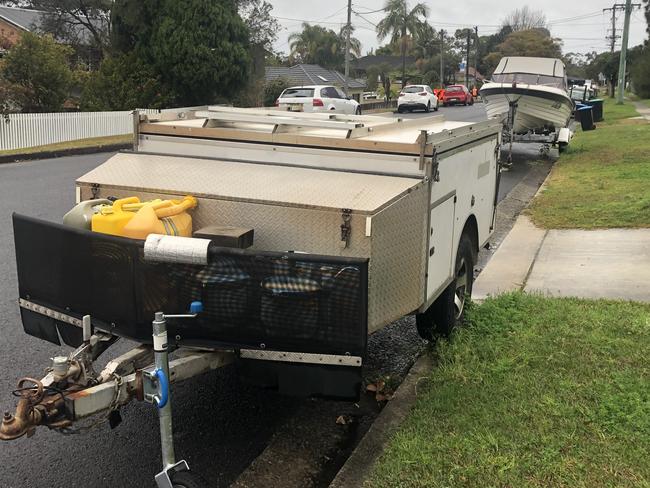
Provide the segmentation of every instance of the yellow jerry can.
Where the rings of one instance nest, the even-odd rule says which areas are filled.
[[[170,205],[162,206],[158,204],[145,205],[137,211],[134,215],[123,228],[121,235],[134,239],[146,239],[149,234],[159,234],[188,237],[192,237],[192,218],[187,211],[197,206],[197,199],[191,196],[186,196],[181,201],[175,200],[170,201]]]
[[[91,217],[91,231],[120,236],[124,236],[123,232],[126,225],[136,214],[142,208],[148,205],[155,209],[169,207],[178,201],[158,199],[142,203],[138,197],[134,196],[117,200],[111,205],[102,205],[97,213]]]

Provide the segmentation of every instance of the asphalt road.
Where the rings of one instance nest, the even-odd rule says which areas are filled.
[[[157,415],[153,406],[135,402],[123,409],[121,425],[112,432],[105,423],[87,434],[66,436],[40,428],[33,437],[0,444],[0,486],[4,488],[26,488],[38,486],[61,487],[154,487],[153,476],[161,469]],[[304,401],[284,397],[243,384],[231,368],[229,367],[187,381],[174,387],[173,400],[176,452],[209,479],[218,479],[224,484],[230,483],[262,452],[274,433],[293,415],[305,405]],[[18,378],[24,376],[41,377],[52,356],[69,351],[23,334],[17,306],[17,289],[11,220],[11,213],[16,212],[56,221],[74,204],[74,180],[111,156],[106,153],[0,165],[0,274],[3,278],[0,287],[0,410],[14,410],[15,401],[11,394]],[[414,358],[422,344],[415,334],[412,319],[403,319],[372,339],[369,352],[379,371],[400,375],[411,365],[403,358]],[[485,117],[482,104],[471,107],[450,107],[439,110],[451,119],[480,120]],[[504,174],[500,193],[503,197],[527,172],[527,164],[521,164]],[[401,341],[400,353],[391,355],[395,343]],[[115,347],[125,351],[130,345],[123,343]],[[406,118],[422,116],[417,114],[405,114]]]

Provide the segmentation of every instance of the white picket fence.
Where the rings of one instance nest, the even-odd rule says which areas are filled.
[[[131,111],[116,111],[112,112],[41,113],[11,114],[4,118],[0,116],[0,150],[14,150],[81,139],[131,134],[133,130],[133,116]],[[178,112],[197,108],[166,109],[161,112]],[[159,110],[146,109],[139,111],[150,114],[160,113]]]

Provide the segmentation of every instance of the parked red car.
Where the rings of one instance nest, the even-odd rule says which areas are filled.
[[[453,105],[458,104],[469,105],[473,105],[474,99],[468,89],[463,85],[451,85],[445,88],[443,99],[443,106]]]

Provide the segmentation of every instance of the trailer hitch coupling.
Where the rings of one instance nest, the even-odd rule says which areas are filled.
[[[40,425],[47,425],[51,428],[62,428],[67,427],[72,423],[64,416],[64,401],[62,396],[58,394],[53,395],[47,394],[41,381],[27,377],[19,380],[17,389],[13,392],[19,399],[15,413],[5,412],[0,427],[0,440],[13,440],[26,435],[30,437],[34,434],[35,428]]]

